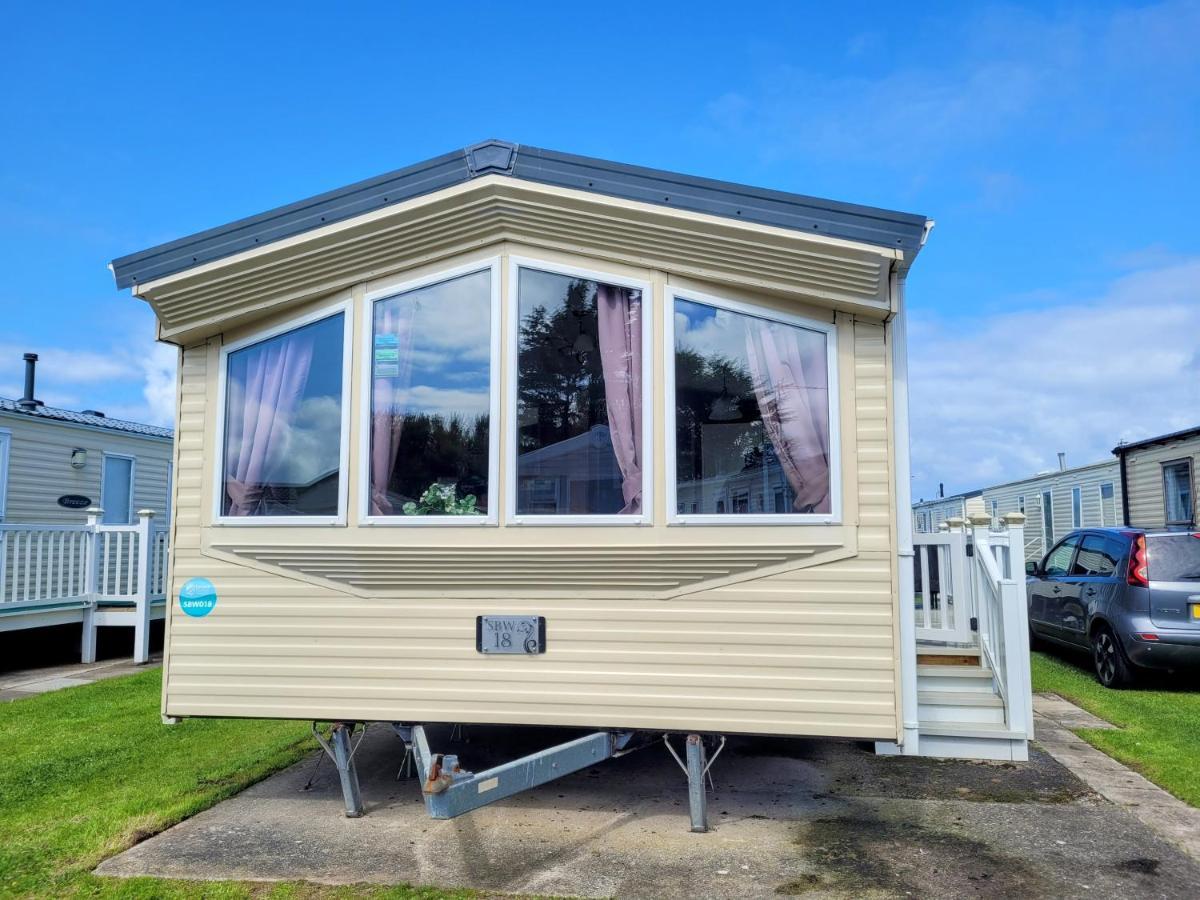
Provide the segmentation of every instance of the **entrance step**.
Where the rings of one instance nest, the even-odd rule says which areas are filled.
[[[954,723],[970,728],[980,724],[991,725],[1003,723],[1005,718],[1004,704],[1000,697],[992,693],[961,691],[936,691],[930,690],[918,692],[918,713],[922,735],[927,725],[949,724]]]
[[[978,647],[962,647],[923,645],[918,647],[917,656],[918,665],[935,665],[958,666],[978,665],[980,660],[980,651]]]
[[[994,693],[993,672],[980,666],[918,665],[917,670],[917,681],[918,691],[939,691],[976,692],[990,695]]]

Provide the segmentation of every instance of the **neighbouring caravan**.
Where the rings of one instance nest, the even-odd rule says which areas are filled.
[[[953,495],[918,501],[912,504],[914,528],[917,533],[933,533],[938,531],[940,525],[953,518],[965,520],[971,516],[984,513],[985,509],[981,491],[977,490]]]
[[[1029,478],[983,489],[982,496],[986,512],[996,520],[1007,513],[1020,512],[1026,517],[1025,540],[1025,559],[1039,561],[1055,542],[1073,529],[1084,527],[1107,527],[1121,524],[1122,488],[1117,460],[1106,461],[1039,474]]]
[[[1200,502],[1195,489],[1197,473],[1200,468],[1200,426],[1140,441],[1120,444],[1113,451],[1119,460],[1120,482],[1124,489],[1124,503],[1121,514],[1123,524],[1150,529],[1169,529],[1194,530],[1200,523]]]
[[[449,816],[524,786],[512,770],[470,775],[430,749],[426,723],[566,725],[596,730],[582,743],[552,750],[556,775],[620,751],[633,732],[684,733],[693,787],[714,734],[828,735],[880,741],[881,752],[1021,756],[1027,736],[1022,684],[1014,680],[1007,709],[994,680],[1021,675],[974,667],[986,714],[955,732],[956,705],[926,734],[918,700],[910,532],[903,282],[932,224],[920,217],[491,141],[114,261],[116,282],[153,306],[161,339],[180,346],[171,595],[163,696],[163,715],[305,718],[337,723],[330,748],[349,786],[347,723],[392,722],[417,755],[432,813]]]
[[[129,626],[135,629],[134,661],[145,662],[149,656],[150,620],[163,618],[167,548],[165,522],[170,512],[173,448],[172,429],[112,418],[95,409],[76,411],[47,406],[36,397],[37,354],[25,353],[25,391],[19,399],[0,398],[0,632],[79,624],[81,630],[80,651],[83,662],[94,661],[98,627]],[[139,543],[148,549],[144,559],[138,554]]]

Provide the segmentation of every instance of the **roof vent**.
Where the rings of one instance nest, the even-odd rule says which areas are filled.
[[[35,353],[25,353],[23,357],[25,362],[24,394],[17,404],[22,410],[31,411],[44,404],[35,399],[35,388],[36,366],[39,356]]]
[[[490,174],[498,174],[511,175],[515,159],[516,144],[497,140],[490,140],[467,147],[465,152],[469,170],[472,177]]]
[[[85,409],[87,410],[82,410],[82,414],[100,418],[105,418],[105,413],[98,410],[89,409]]]
[[[1066,453],[1061,451],[1057,453],[1059,469],[1061,472],[1066,470]]]

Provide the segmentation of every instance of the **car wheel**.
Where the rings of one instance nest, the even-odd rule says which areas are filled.
[[[1099,625],[1095,631],[1091,640],[1096,677],[1103,686],[1116,689],[1129,686],[1134,682],[1134,671],[1118,639],[1107,625]]]

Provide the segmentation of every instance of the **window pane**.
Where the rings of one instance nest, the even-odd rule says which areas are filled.
[[[103,507],[102,524],[132,524],[132,478],[133,460],[117,457],[104,457],[102,471],[102,503]]]
[[[1048,556],[1045,563],[1045,575],[1050,576],[1063,576],[1067,574],[1078,538],[1070,537],[1054,548]]]
[[[674,306],[675,358],[676,497],[678,513],[725,514],[828,513],[833,509],[830,494],[828,364],[826,334],[679,298]]]
[[[1115,573],[1118,558],[1113,555],[1113,542],[1101,536],[1085,534],[1071,572],[1072,576],[1109,577]]]
[[[1105,483],[1100,485],[1101,507],[1101,517],[1103,526],[1112,526],[1116,524],[1116,517],[1114,487],[1113,483]]]
[[[488,511],[491,374],[491,271],[484,270],[375,302],[373,311],[372,414],[370,458],[370,515],[403,515],[481,515]]]
[[[337,314],[234,352],[227,357],[223,514],[229,516],[335,516],[338,510],[342,408],[343,313]]]
[[[1052,497],[1051,493],[1047,491],[1042,493],[1042,525],[1044,546],[1048,546],[1054,539],[1053,515],[1052,506]]]
[[[1072,487],[1072,521],[1074,529],[1082,526],[1082,514],[1081,491],[1081,487]]]
[[[1190,523],[1192,518],[1192,489],[1189,464],[1185,461],[1163,465],[1166,520],[1167,524],[1179,524]]]
[[[642,297],[640,291],[522,267],[519,272],[518,305],[520,327],[517,396],[518,446],[516,512],[523,515],[639,514],[642,510],[643,432],[642,399]]]

